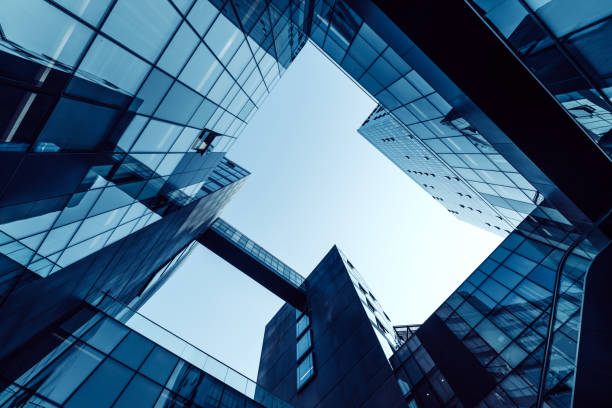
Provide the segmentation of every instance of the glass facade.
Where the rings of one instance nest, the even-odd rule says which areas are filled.
[[[23,153],[35,162],[36,154],[91,152],[99,163],[84,171],[79,185],[71,193],[58,197],[64,191],[52,191],[54,211],[45,211],[45,202],[10,198],[11,191],[4,191],[0,252],[43,278],[94,252],[158,220],[175,206],[184,206],[227,182],[216,182],[220,173],[230,173],[230,179],[246,175],[245,171],[227,161],[211,173],[302,45],[288,12],[296,13],[292,4],[283,12],[263,3],[254,6],[244,15],[246,5],[202,0],[174,3],[164,0],[133,4],[129,1],[88,3],[36,0],[6,2],[1,15],[3,76],[19,85],[1,83],[3,94],[9,95],[0,150]],[[30,71],[20,72],[25,65]]]
[[[286,399],[310,406],[396,406],[396,390],[409,406],[514,406],[563,407],[572,403],[585,276],[592,261],[610,241],[578,202],[559,207],[565,193],[539,168],[549,157],[518,157],[516,144],[431,61],[387,16],[382,27],[376,13],[383,4],[343,0],[3,0],[0,17],[0,301],[3,323],[0,327],[0,406],[64,407],[99,406],[285,407],[289,405],[217,360],[133,311],[165,282],[209,227],[242,253],[303,298],[283,307],[267,327],[259,377]],[[307,280],[216,215],[250,173],[224,156],[308,39],[379,103],[358,131],[456,217],[508,237],[420,328],[395,329],[367,285],[347,257],[334,247]],[[608,1],[587,0],[578,7],[570,0],[468,0],[469,4],[516,54],[600,149],[612,157],[612,66],[605,52],[611,44],[612,8]],[[606,205],[605,185],[592,193]]]
[[[444,154],[449,154],[453,151],[447,146],[456,147],[458,140],[465,146],[468,141],[464,138],[454,140],[451,138],[448,145],[439,139],[425,140],[426,145],[381,106],[378,106],[358,131],[367,140],[417,183],[452,214],[465,221],[494,233],[506,235],[513,229],[511,221],[506,219],[503,214],[481,196],[462,176],[476,175],[475,170],[455,168],[449,168],[449,163],[441,160],[437,154],[432,154],[430,146]],[[491,171],[481,170],[485,175]],[[460,171],[461,177],[456,174]]]
[[[487,138],[487,133],[483,134],[446,100],[424,78],[425,72],[410,65],[409,51],[415,44],[404,44],[406,49],[397,52],[343,1],[321,1],[315,2],[313,24],[310,38],[319,47],[343,70],[380,104],[361,127],[360,132],[428,192],[460,218],[496,233],[506,235],[544,200],[537,189],[506,160]]]
[[[585,237],[554,225],[548,220],[529,216],[436,311],[433,319],[439,319],[473,356],[494,384],[477,406],[481,407],[516,406],[532,406],[538,402],[551,407],[571,406],[585,275],[593,259],[610,240],[597,229]],[[396,375],[406,397],[422,406],[446,406],[456,399],[453,382],[444,377],[453,375],[452,369],[443,374],[435,359],[431,357],[417,329],[391,360],[396,370]]]
[[[510,0],[492,2],[473,0],[469,2],[478,13],[483,16],[492,29],[512,48],[515,53],[576,120],[595,143],[612,158],[612,66],[605,51],[612,46],[612,8],[607,1],[590,0],[583,3],[578,8],[574,2],[563,0],[537,1],[530,0],[526,1]]]
[[[0,404],[7,407],[28,406],[61,407],[173,407],[182,406],[203,407],[291,407],[287,403],[275,397],[253,382],[185,341],[175,336],[136,312],[126,313],[126,307],[107,296],[102,295],[95,308],[85,303],[73,314],[40,337],[32,349],[22,351],[6,362],[2,375],[18,373],[12,383],[0,393]],[[29,352],[45,348],[48,343],[46,355],[31,367],[23,367],[19,358],[27,357]],[[104,312],[114,313],[118,312],[125,324]]]

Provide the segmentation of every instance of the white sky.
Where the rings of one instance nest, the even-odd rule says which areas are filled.
[[[310,272],[333,245],[337,244],[363,276],[394,325],[423,322],[488,255],[502,241],[499,237],[458,220],[355,131],[375,107],[375,102],[309,43],[293,63],[230,151],[228,157],[253,173],[220,216],[304,276]],[[204,248],[199,248],[152,299],[141,309],[142,313],[249,377],[255,380],[265,325],[284,302]]]

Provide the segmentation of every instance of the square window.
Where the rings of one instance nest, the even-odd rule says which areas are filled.
[[[149,0],[145,2],[135,2],[131,0],[119,0],[114,6],[102,29],[105,33],[118,40],[129,48],[150,61],[156,60],[180,21],[180,16],[167,0]]]

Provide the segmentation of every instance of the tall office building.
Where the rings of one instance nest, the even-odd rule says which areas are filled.
[[[608,364],[605,357],[593,364],[593,358],[601,352],[601,346],[593,346],[593,338],[605,335],[608,329],[600,327],[597,333],[585,329],[582,323],[605,311],[582,308],[602,295],[592,288],[606,278],[602,252],[611,240],[599,228],[584,236],[577,237],[561,224],[554,224],[530,215],[469,277],[406,342],[391,359],[399,382],[408,401],[414,401],[419,406],[449,406],[451,399],[457,398],[463,406],[494,407],[543,406],[550,407],[601,406],[602,391],[592,393],[589,387],[597,387],[609,381],[610,373],[599,369],[598,364]],[[578,347],[578,338],[590,348]],[[600,378],[593,374],[598,370]]]
[[[552,219],[566,219],[582,227],[598,220],[605,212],[587,210],[585,178],[591,190],[606,183],[599,175],[609,173],[610,162],[567,112],[583,117],[587,113],[580,109],[563,110],[551,97],[483,23],[469,4],[408,6],[392,2],[314,1],[310,38],[340,67],[380,103],[360,131],[374,135],[367,137],[427,191],[460,218],[492,231],[507,234],[546,199],[551,201],[547,211]],[[575,18],[575,29],[597,22],[602,24],[589,29],[602,34],[611,13],[609,5],[600,4],[586,9],[580,17],[566,16],[561,24],[571,25]],[[501,24],[526,15],[513,9],[514,1],[487,3],[485,8]],[[462,43],[455,34],[453,45],[447,41],[447,29],[431,35],[428,23],[435,14],[443,27],[448,19],[465,37]],[[569,7],[566,1],[547,2],[547,8],[558,11],[549,16],[554,20]],[[473,67],[482,55],[465,58],[465,47],[475,54],[487,55],[489,68]],[[566,163],[571,160],[584,169],[591,165],[594,170],[581,175],[568,171]],[[594,34],[599,48],[610,42],[605,35]],[[588,119],[600,133],[605,131],[605,124]],[[605,72],[605,60],[600,58],[598,65]],[[606,86],[600,85],[597,92],[601,96]],[[605,107],[609,98],[597,104]],[[605,193],[604,201],[610,203],[610,197]],[[498,72],[490,68],[495,62]]]
[[[202,234],[249,173],[224,155],[301,47],[305,39],[288,16],[297,11],[289,4],[285,10],[262,3],[257,7],[223,2],[158,0],[135,3],[127,0],[86,2],[29,0],[3,2],[0,17],[0,91],[3,95],[0,128],[0,276],[0,314],[3,322],[0,334],[3,358],[94,291],[103,289],[124,303],[142,302],[145,292],[160,285],[149,285],[165,264]]]
[[[525,196],[514,204],[521,205],[521,212],[502,211],[486,200],[487,194],[481,195],[463,176],[480,174],[483,176],[473,183],[482,190],[486,187],[494,191],[496,187],[502,191],[509,185],[504,178],[497,177],[496,173],[489,170],[470,170],[467,165],[458,160],[460,166],[450,167],[444,156],[460,150],[462,145],[465,151],[470,145],[472,150],[476,152],[476,146],[486,144],[484,140],[475,139],[477,143],[472,145],[466,135],[458,137],[448,138],[444,141],[435,138],[423,141],[417,137],[382,107],[378,106],[358,130],[360,134],[451,213],[460,219],[489,231],[505,236],[513,230],[516,224],[532,210],[530,198]],[[526,182],[520,174],[516,173],[514,179]],[[429,147],[435,147],[435,151],[442,154],[442,159]],[[542,197],[534,197],[532,199],[541,201]],[[530,195],[538,192],[528,191]]]
[[[604,2],[589,1],[577,11],[569,1],[387,1],[95,0],[5,0],[0,11],[0,205],[0,406],[287,406],[552,406],[602,406],[612,366],[606,340],[611,339],[606,274],[610,264],[610,159],[610,66],[607,54],[612,7]],[[306,280],[226,222],[214,219],[249,172],[224,157],[227,151],[308,38],[380,104],[361,129],[378,148],[458,217],[509,237],[419,329],[396,333],[376,300],[345,256],[335,247]],[[258,385],[140,316],[135,309],[165,283],[196,242],[203,244],[288,302],[267,326]]]
[[[304,285],[306,291],[308,308],[306,313],[285,304],[266,326],[258,376],[258,383],[292,405],[299,407],[337,407],[342,406],[397,407],[406,405],[388,360],[398,345],[398,339],[388,318],[360,275],[351,263],[337,247],[333,247],[306,279]]]

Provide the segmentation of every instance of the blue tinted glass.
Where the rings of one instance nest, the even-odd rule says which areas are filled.
[[[29,50],[46,55],[67,65],[74,66],[91,36],[92,31],[55,7],[42,0],[4,0],[2,4],[2,13],[0,13],[0,25],[5,36],[10,40]]]
[[[118,360],[123,363],[136,370],[144,360],[153,347],[153,343],[146,339],[142,336],[134,332],[130,332],[115,349],[111,355]]]
[[[134,108],[140,113],[149,115],[153,113],[164,96],[172,83],[173,79],[159,70],[153,69],[145,81],[138,93],[137,98],[134,102]]]
[[[86,334],[82,336],[82,340],[105,353],[109,353],[127,333],[129,329],[121,324],[110,318],[104,318],[88,331]]]
[[[380,82],[384,86],[388,86],[398,79],[400,75],[384,58],[380,57],[376,61],[367,71]]]
[[[58,265],[64,267],[83,258],[92,253],[102,248],[105,244],[112,231],[108,231],[83,242],[72,246],[65,250],[61,256],[57,261]]]
[[[186,126],[185,128],[174,144],[170,150],[172,152],[186,152],[191,146],[201,131],[198,129],[191,128]],[[206,101],[203,102],[206,103]]]
[[[229,64],[228,64],[227,68],[234,78],[238,78],[241,73],[245,67],[252,57],[252,55],[247,43],[248,42],[243,42],[241,46],[236,53]]]
[[[479,309],[483,313],[488,313],[491,309],[495,307],[495,302],[481,291],[480,290],[476,290],[469,299],[470,303],[475,307]]]
[[[299,337],[309,325],[310,324],[308,315],[303,315],[296,323],[296,337]]]
[[[539,265],[527,276],[527,278],[539,284],[552,292],[554,288],[555,280],[555,272],[543,266]]]
[[[434,90],[417,72],[413,70],[406,75],[406,79],[414,86],[423,94],[428,94],[434,91]]]
[[[125,191],[121,188],[127,188],[124,184],[122,187],[117,187],[113,186],[105,188],[88,216],[89,217],[114,209],[124,206],[133,202],[134,199]]]
[[[51,230],[38,250],[38,254],[39,253],[44,256],[47,256],[58,251],[66,246],[79,225],[79,222],[74,223]]]
[[[499,353],[504,347],[510,343],[510,339],[498,328],[488,320],[484,319],[475,329],[483,338],[489,345]]]
[[[218,10],[207,0],[198,0],[189,13],[187,17],[188,21],[192,24],[200,36],[204,35],[206,31],[210,26],[218,13]]]
[[[88,0],[56,0],[56,2],[93,25],[96,26],[107,9],[111,0],[98,0],[94,1]]]
[[[244,36],[240,30],[222,14],[220,14],[215,21],[213,25],[209,30],[204,39],[206,43],[224,65],[227,64],[243,41]]]
[[[116,110],[66,98],[62,98],[57,105],[42,131],[37,140],[37,146],[42,143],[47,144],[52,144],[60,150],[91,150],[102,147],[110,128],[114,124],[119,112]]]
[[[191,54],[199,42],[197,35],[192,30],[187,23],[183,23],[170,43],[159,61],[158,65],[172,75],[176,76],[180,71]]]
[[[511,254],[508,258],[504,263],[504,265],[513,270],[524,276],[528,274],[535,267],[536,263],[516,254]]]
[[[49,229],[53,224],[58,215],[57,211],[54,212],[18,220],[7,223],[0,226],[0,230],[8,234],[17,239],[26,237]]]
[[[32,386],[41,395],[59,403],[63,403],[66,399],[82,382],[94,369],[100,362],[104,358],[102,354],[87,346],[82,344],[75,344],[55,361],[38,376],[31,381]]]
[[[149,355],[147,359],[140,369],[139,371],[160,384],[164,385],[168,379],[178,361],[178,357],[159,347],[156,347]]]
[[[195,126],[200,128],[204,128],[217,109],[217,105],[213,103],[206,98],[198,108],[191,119],[188,125]]]
[[[510,344],[502,354],[502,357],[509,363],[511,367],[515,367],[528,355],[525,351],[517,345],[513,343],[514,344]]]
[[[349,49],[349,53],[352,58],[357,62],[360,67],[366,68],[370,66],[377,56],[378,54],[373,47],[368,44],[362,37],[358,35],[354,40],[353,43]]]
[[[185,154],[168,154],[163,160],[158,167],[155,172],[161,176],[166,176],[171,174],[183,158]]]
[[[521,276],[508,269],[501,265],[491,276],[509,288],[512,289],[522,278]]]
[[[551,292],[532,282],[528,280],[524,280],[515,290],[515,292],[528,299],[534,303],[538,304],[542,307],[546,304],[550,303]]]
[[[469,324],[473,327],[482,319],[483,315],[470,304],[468,302],[464,302],[457,310],[457,313]]]
[[[494,280],[490,278],[483,282],[480,288],[486,294],[497,302],[501,301],[506,295],[509,291],[508,289],[494,281]]]
[[[134,141],[138,136],[146,123],[149,120],[143,116],[136,115],[131,121],[127,127],[123,132],[121,136],[117,145],[118,146],[117,151],[129,151]]]
[[[160,386],[142,376],[137,374],[131,381],[130,383],[113,406],[119,408],[148,408],[152,407],[160,394],[162,389]]]
[[[82,193],[78,193],[73,195],[69,202],[60,215],[55,225],[58,226],[67,224],[85,218],[89,211],[100,195],[103,189],[95,189]]]
[[[180,16],[167,0],[149,0],[145,2],[134,2],[130,0],[118,0],[103,27],[104,32],[117,39],[128,47],[149,60],[154,61],[170,38],[180,20]]]
[[[375,48],[378,53],[382,52],[387,45],[368,25],[364,23],[359,31],[359,35],[363,36],[370,45]]]
[[[109,407],[125,386],[129,380],[133,373],[131,370],[111,359],[107,358],[96,370],[67,402],[65,407],[70,408],[80,408],[84,407],[93,408],[105,408]]]
[[[207,93],[223,70],[221,64],[215,59],[213,55],[204,44],[201,44],[189,61],[178,78],[197,91],[203,94]],[[208,67],[204,69],[203,67]]]
[[[403,78],[401,78],[391,85],[388,90],[403,104],[410,102],[418,98],[420,94],[410,83]]]
[[[113,84],[123,90],[132,93],[136,92],[142,82],[150,67],[147,63],[106,39],[101,36],[97,36],[80,66],[81,69],[107,81]]]
[[[297,360],[298,360],[310,349],[311,345],[311,340],[310,331],[307,331],[297,342]]]
[[[203,97],[180,83],[176,82],[172,87],[157,110],[155,116],[167,120],[186,124],[199,106],[203,99]]]
[[[314,371],[312,353],[311,353],[297,366],[297,386],[299,390],[306,382],[314,375]]]
[[[132,148],[131,151],[136,152],[167,152],[175,141],[182,129],[180,126],[174,125],[164,122],[155,120],[151,120],[142,133],[137,141]]]
[[[228,71],[224,71],[217,81],[213,88],[210,91],[207,96],[210,100],[218,104],[224,99],[231,87],[235,82],[227,72]]]
[[[123,208],[114,210],[88,218],[83,222],[71,241],[71,245],[73,245],[84,240],[92,237],[98,234],[113,228],[118,225],[122,217],[127,210],[127,206]]]
[[[194,0],[172,0],[173,2],[179,9],[183,14],[189,9],[189,7],[193,4]]]

